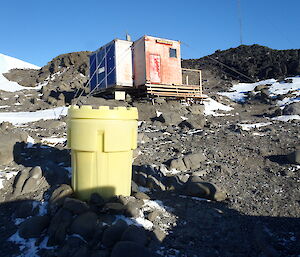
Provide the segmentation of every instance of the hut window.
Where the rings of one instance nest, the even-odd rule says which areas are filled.
[[[173,58],[177,58],[177,50],[173,48],[170,48],[169,51],[169,57]]]

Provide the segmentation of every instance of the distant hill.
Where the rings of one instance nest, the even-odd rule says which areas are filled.
[[[182,67],[186,68],[201,69],[205,92],[222,91],[232,86],[232,80],[238,80],[242,82],[249,82],[271,78],[278,79],[289,76],[300,75],[300,49],[284,50],[276,50],[263,46],[257,45],[241,46],[222,51],[218,50],[211,55],[196,59],[182,60]],[[74,93],[79,89],[83,89],[88,80],[89,70],[89,51],[83,51],[64,54],[60,55],[49,61],[47,65],[38,70],[24,70],[14,69],[3,75],[9,80],[18,82],[21,86],[33,87],[37,85],[42,85],[42,89],[43,97],[48,101],[48,96],[56,98],[62,93],[69,100],[74,97]],[[188,80],[192,82],[192,78]]]
[[[282,50],[277,50],[255,44],[253,45],[242,45],[236,48],[232,48],[223,51],[217,50],[214,54],[198,59],[190,59],[181,61],[184,68],[190,68],[206,70],[214,73],[222,79],[237,79],[243,82],[250,82],[250,80],[259,80],[271,78],[279,79],[280,78],[290,76],[300,75],[300,49]],[[246,74],[246,77],[242,75],[238,73]],[[221,63],[225,64],[226,66],[222,65]]]

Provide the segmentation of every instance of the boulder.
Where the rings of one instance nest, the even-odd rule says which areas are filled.
[[[167,112],[169,113],[164,113],[159,116],[158,119],[160,121],[166,125],[178,125],[182,120],[181,115],[180,115],[176,112]]]
[[[191,114],[196,115],[200,115],[204,113],[204,109],[205,109],[204,105],[194,105],[187,107],[187,108]]]
[[[36,238],[40,237],[42,232],[46,229],[48,225],[50,220],[48,216],[36,216],[26,220],[20,224],[19,233],[19,234],[21,237],[26,239],[31,238]]]
[[[73,194],[73,190],[70,186],[66,184],[63,184],[54,190],[50,198],[50,204],[56,206],[62,205],[66,197],[68,197],[72,195]]]
[[[300,115],[300,102],[297,102],[290,104],[286,106],[283,110],[283,114],[286,115]]]
[[[14,182],[14,186],[13,195],[17,196],[34,192],[38,191],[37,190],[49,187],[49,185],[45,177],[44,178],[42,172],[41,167],[37,166],[29,170],[24,170],[20,172],[19,173],[15,178]]]
[[[135,201],[133,202],[131,201],[127,203],[125,207],[125,212],[126,216],[132,217],[136,217],[135,218],[140,216],[140,208],[139,210],[140,206],[139,203]]]
[[[138,192],[134,194],[135,198],[142,200],[149,200],[150,198],[146,193],[140,192]]]
[[[81,235],[82,237],[86,239],[90,239],[93,235],[97,224],[97,215],[93,212],[86,212],[82,214],[81,214],[75,218],[70,228],[70,230],[72,233]]]
[[[28,134],[23,132],[17,133],[12,133],[4,132],[0,129],[0,165],[4,165],[8,164],[16,159],[13,157],[18,157],[20,149],[17,149],[16,144],[19,142],[26,142],[27,140]]]
[[[170,169],[175,169],[180,171],[184,171],[186,170],[186,166],[183,160],[183,158],[178,158],[180,159],[173,159],[170,163]]]
[[[67,230],[71,224],[73,219],[72,214],[71,212],[62,208],[57,211],[57,212],[51,220],[48,230],[49,239],[48,243],[49,245],[49,241],[51,241],[53,245],[62,243],[65,239],[67,232]]]
[[[122,241],[129,241],[134,242],[140,245],[146,245],[147,241],[147,237],[145,229],[143,227],[139,227],[132,225],[126,229],[122,235],[121,240]]]
[[[201,167],[201,163],[206,160],[206,159],[205,155],[201,152],[197,152],[199,153],[193,153],[186,155],[183,159],[185,165],[187,170],[192,170],[197,169]]]
[[[121,238],[124,232],[127,228],[128,226],[126,222],[121,220],[118,220],[115,224],[110,227],[109,227],[104,231],[102,239],[102,243],[104,246],[109,248],[115,245]]]
[[[80,200],[72,198],[67,197],[64,201],[63,208],[70,211],[74,214],[81,214],[88,211],[89,210],[89,206],[84,202]]]
[[[295,164],[300,164],[300,150],[297,150],[287,155],[287,158],[290,163]]]

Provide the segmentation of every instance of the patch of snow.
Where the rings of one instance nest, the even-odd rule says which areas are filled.
[[[271,95],[279,95],[286,94],[290,92],[293,92],[293,94],[298,95],[300,95],[300,77],[289,77],[285,79],[291,79],[293,83],[279,82],[274,83],[269,87],[269,91]]]
[[[0,53],[0,90],[11,92],[14,92],[25,89],[40,89],[40,87],[24,87],[15,82],[10,81],[3,76],[3,73],[5,73],[9,72],[9,70],[17,68],[18,69],[39,69],[41,68],[37,66],[23,61],[16,58],[5,55]]]
[[[0,113],[0,122],[6,121],[11,123],[15,125],[18,124],[22,124],[35,121],[42,120],[57,119],[61,116],[63,116],[67,115],[67,112],[68,108],[66,107],[58,107],[56,108],[44,110],[40,110],[35,112],[8,112]]]
[[[270,125],[273,123],[270,122],[265,122],[267,123],[263,123],[247,124],[237,124],[242,127],[241,128],[241,129],[247,131],[248,131],[254,128],[257,128]]]
[[[3,109],[11,106],[7,105],[3,105],[5,106],[0,106],[0,109]]]
[[[169,216],[173,215],[167,211],[172,209],[171,208],[164,206],[162,202],[157,200],[156,201],[150,200],[144,200],[144,204],[141,209],[141,211],[139,217],[135,218],[130,218],[126,217],[123,215],[116,215],[116,219],[114,223],[118,220],[120,219],[125,221],[128,225],[132,225],[133,224],[137,226],[141,226],[145,228],[147,230],[152,230],[154,225],[151,221],[147,220],[144,216],[144,212],[150,212],[148,211],[158,210],[160,211],[162,215],[171,217]],[[163,228],[166,233],[168,231],[167,230],[171,228],[172,224],[167,224]]]
[[[272,118],[272,120],[285,121],[285,122],[291,120],[300,120],[300,115],[281,115],[283,116],[279,116]]]
[[[159,117],[162,113],[162,112],[156,110],[156,117]]]
[[[211,98],[209,98],[205,101],[204,102],[204,114],[207,115],[211,115],[216,116],[221,115],[215,112],[216,111],[229,111],[233,110],[233,108],[220,103],[216,101]]]
[[[54,145],[61,144],[65,143],[67,139],[65,138],[49,137],[45,138],[44,138],[40,141],[42,141],[42,143],[49,145]]]
[[[0,189],[4,188],[4,182],[10,179],[14,176],[18,174],[18,172],[14,171],[0,171]]]
[[[8,240],[9,241],[19,245],[19,248],[21,252],[21,255],[19,256],[26,257],[39,257],[38,252],[41,249],[54,249],[57,247],[48,247],[47,244],[49,238],[47,237],[46,236],[40,244],[41,245],[36,245],[37,240],[36,238],[26,239],[22,238],[19,234],[18,230],[16,233],[11,236]]]
[[[220,92],[219,95],[227,96],[229,98],[234,101],[239,102],[244,102],[245,100],[246,94],[251,91],[253,91],[256,86],[266,84],[271,84],[276,82],[276,80],[274,79],[267,79],[269,80],[265,80],[254,83],[239,83],[231,87],[230,92]]]
[[[33,139],[31,136],[28,136],[27,139],[27,146],[28,148],[32,147],[35,143],[34,137]]]
[[[254,132],[253,135],[256,136],[262,136],[260,137],[265,136],[265,134],[256,132]]]
[[[231,87],[230,92],[221,92],[218,94],[229,97],[232,100],[238,102],[245,102],[246,94],[254,90],[255,87],[259,85],[270,84],[268,88],[270,95],[274,97],[279,95],[283,95],[289,93],[295,96],[293,97],[288,97],[276,103],[280,106],[283,106],[291,103],[300,101],[300,77],[291,77],[285,78],[293,81],[289,83],[283,81],[278,83],[275,79],[270,79],[261,81],[254,83],[240,83]]]
[[[179,197],[187,199],[192,199],[198,201],[203,201],[210,202],[212,201],[204,198],[196,197],[192,197],[184,195],[179,195]]]

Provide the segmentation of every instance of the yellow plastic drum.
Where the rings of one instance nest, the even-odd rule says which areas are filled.
[[[88,200],[91,194],[95,192],[99,193],[104,198],[108,198],[117,195],[129,196],[131,192],[132,156],[133,149],[137,148],[137,126],[138,112],[136,108],[116,107],[111,109],[107,106],[101,106],[97,109],[94,109],[90,106],[71,106],[68,111],[68,147],[71,148],[72,168],[72,187],[77,197],[82,200]]]

